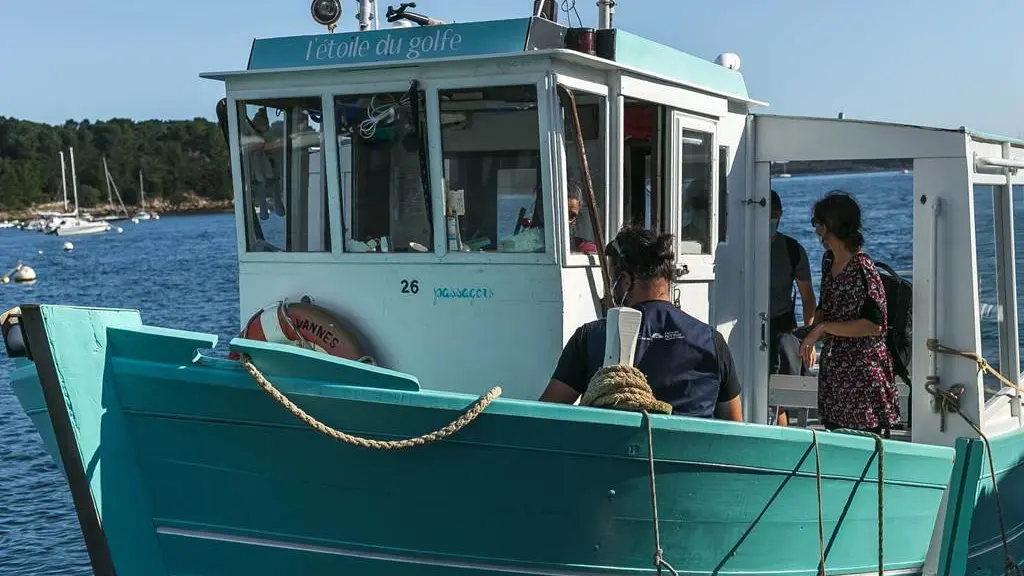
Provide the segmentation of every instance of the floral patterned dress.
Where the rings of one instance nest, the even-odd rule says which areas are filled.
[[[900,420],[898,391],[896,387],[891,357],[886,347],[884,335],[850,338],[825,334],[823,341],[818,380],[818,403],[820,416],[825,426],[862,430],[888,429]],[[823,322],[845,322],[867,317],[887,329],[886,296],[879,274],[869,257],[861,252],[853,256],[843,270],[834,277],[831,272],[834,259],[832,251],[826,251],[822,264],[821,301],[820,308]]]

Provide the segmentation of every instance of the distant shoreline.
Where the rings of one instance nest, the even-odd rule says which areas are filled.
[[[162,216],[169,215],[192,215],[234,212],[234,202],[230,200],[220,201],[212,201],[193,197],[187,198],[184,202],[174,205],[159,201],[148,203],[145,210]],[[36,205],[22,210],[0,211],[0,221],[30,221],[38,218],[37,214],[41,212],[64,212],[64,206],[62,202]],[[106,207],[100,208],[82,208],[79,212],[95,217],[110,215],[123,215],[122,211],[113,212]],[[124,218],[129,219],[143,209],[137,206],[125,206],[128,213]]]

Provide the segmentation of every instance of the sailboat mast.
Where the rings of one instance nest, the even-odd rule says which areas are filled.
[[[68,203],[66,181],[66,173],[65,160],[64,155],[62,149],[59,153],[61,168],[62,181],[61,185],[63,196],[63,213],[67,214],[68,208]]]
[[[77,218],[79,214],[79,206],[77,188],[77,181],[74,158],[73,147],[69,147],[70,162],[71,166],[74,201],[75,209],[74,214]]]
[[[145,210],[144,190],[143,183],[143,178],[142,171],[140,168],[138,173],[139,177],[139,186],[141,205],[141,210]]]
[[[105,157],[103,155],[102,160],[105,174],[106,186],[108,193],[108,200],[109,210],[113,211],[114,208],[113,203],[113,198],[111,188],[111,178]]]

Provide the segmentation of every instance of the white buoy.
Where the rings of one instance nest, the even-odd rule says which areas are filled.
[[[12,280],[15,282],[28,282],[36,280],[36,273],[31,267],[23,265],[19,265],[12,276]]]
[[[139,219],[137,218],[133,218],[131,219],[132,223],[137,224],[139,223]]]
[[[63,250],[65,251],[69,251],[73,250],[74,247],[72,243],[73,242],[67,241],[63,244]]]
[[[117,227],[116,230],[119,233],[123,233],[123,228],[121,227]]]

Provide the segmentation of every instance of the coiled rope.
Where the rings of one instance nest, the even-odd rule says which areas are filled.
[[[635,367],[626,365],[614,365],[600,368],[591,379],[579,404],[586,406],[610,408],[628,411],[672,414],[672,405],[656,399],[642,371]]]
[[[660,526],[657,503],[655,465],[652,426],[650,416],[651,412],[667,414],[673,413],[671,404],[657,400],[643,372],[635,367],[627,365],[613,365],[600,368],[591,379],[579,404],[586,406],[608,408],[627,411],[641,412],[644,418],[647,440],[647,455],[649,482],[651,497],[655,552],[653,560],[657,573],[661,576],[663,568],[674,576],[678,576],[678,572],[665,560],[660,539]]]
[[[1004,556],[1004,575],[1024,576],[1024,570],[1010,554],[1003,516],[995,466],[990,441],[978,425],[971,420],[960,408],[960,398],[966,387],[958,383],[946,390],[938,387],[938,377],[931,376],[926,379],[925,390],[935,398],[939,410],[958,414],[978,435],[985,447],[992,484],[993,495]],[[979,373],[986,372],[994,376],[1006,386],[1020,393],[1023,389],[1018,385],[1013,383],[995,369],[978,353],[958,350],[941,344],[936,339],[928,339],[927,344],[928,349],[934,352],[959,357],[973,361],[977,364]]]
[[[442,428],[417,437],[398,440],[390,440],[386,441],[364,438],[345,433],[326,425],[304,411],[285,396],[255,367],[249,355],[241,354],[242,366],[265,392],[294,415],[313,429],[329,437],[352,445],[379,450],[390,450],[403,449],[421,446],[444,439],[456,433],[473,421],[502,393],[501,386],[496,386],[472,404],[470,408],[455,420]]]

